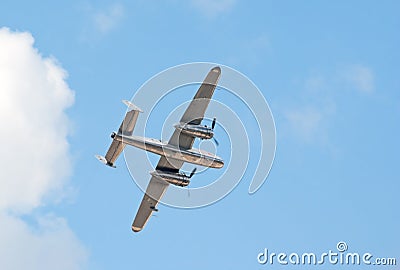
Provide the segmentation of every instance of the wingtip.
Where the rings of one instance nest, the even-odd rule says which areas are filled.
[[[132,231],[136,233],[141,231],[143,229],[138,227],[132,226],[132,227]]]
[[[212,71],[217,73],[221,73],[221,68],[219,66],[215,66],[217,67],[212,68]]]

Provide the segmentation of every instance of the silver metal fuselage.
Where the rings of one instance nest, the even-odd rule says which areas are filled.
[[[180,149],[179,147],[165,143],[155,139],[137,136],[127,136],[120,134],[115,134],[114,139],[118,141],[122,142],[146,151],[154,153],[158,155],[202,166],[214,168],[222,168],[224,164],[223,160],[219,157],[211,153],[201,150],[192,148],[187,150],[185,149]]]

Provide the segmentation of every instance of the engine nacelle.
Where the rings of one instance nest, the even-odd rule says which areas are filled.
[[[184,134],[186,134],[190,136],[195,137],[202,139],[209,139],[213,138],[214,134],[213,129],[206,126],[198,125],[184,124],[180,123],[173,126]]]
[[[155,177],[159,179],[163,180],[169,183],[174,185],[183,187],[188,186],[190,182],[189,177],[183,174],[179,173],[175,173],[162,171],[156,171],[158,170],[154,171],[151,171],[150,174]]]

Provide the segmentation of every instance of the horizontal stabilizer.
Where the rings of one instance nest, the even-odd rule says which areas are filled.
[[[131,136],[135,127],[139,113],[143,111],[142,110],[130,102],[126,100],[122,101],[128,106],[128,111],[125,116],[118,130],[117,135]],[[113,140],[104,158],[95,156],[102,162],[109,166],[113,167],[116,160],[120,155],[125,147],[125,142],[115,140],[114,138],[116,134],[114,132],[112,135]]]

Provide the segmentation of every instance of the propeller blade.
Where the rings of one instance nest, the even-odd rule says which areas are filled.
[[[219,146],[219,143],[215,137],[213,137],[214,143],[215,141],[216,146]]]
[[[212,131],[215,127],[216,121],[216,117],[214,117],[213,120],[211,127]]]
[[[194,175],[197,169],[196,166],[192,171],[189,177],[190,178]]]

